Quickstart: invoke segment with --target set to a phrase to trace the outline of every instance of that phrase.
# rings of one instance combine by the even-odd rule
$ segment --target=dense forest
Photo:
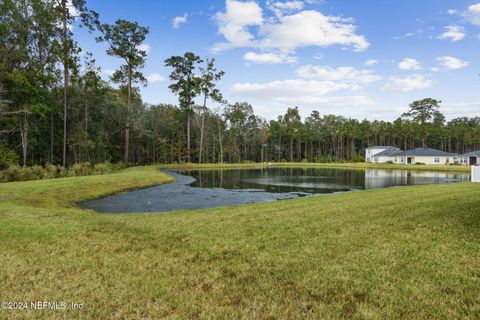
[[[139,48],[150,30],[133,21],[117,20],[113,25],[102,23],[100,15],[88,9],[84,0],[3,0],[0,4],[0,169],[13,165],[58,164],[65,167],[80,162],[100,163],[106,161],[136,164],[186,162],[210,163],[235,162],[294,161],[328,162],[339,161],[363,161],[364,148],[371,145],[390,145],[405,149],[424,146],[459,153],[480,149],[480,116],[473,118],[460,117],[447,122],[441,111],[441,102],[430,98],[413,102],[410,106],[410,111],[392,122],[359,120],[313,111],[309,117],[301,119],[298,107],[292,107],[275,120],[267,121],[255,115],[253,106],[246,102],[227,102],[217,87],[225,72],[216,69],[214,59],[202,58],[191,52],[165,59],[165,65],[171,69],[169,90],[178,97],[178,106],[165,104],[153,105],[142,102],[139,86],[147,84],[142,71],[148,54]],[[74,23],[90,30],[93,38],[108,45],[107,54],[119,59],[123,64],[108,81],[102,80],[101,71],[91,53],[83,52],[75,40],[74,30],[68,26]]]

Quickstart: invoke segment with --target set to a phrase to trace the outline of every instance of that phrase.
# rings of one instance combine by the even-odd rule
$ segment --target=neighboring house
[[[421,163],[430,165],[435,164],[451,164],[458,163],[458,154],[445,152],[443,151],[430,148],[418,148],[414,149],[408,150],[395,155],[395,161],[393,161],[397,163],[412,164]]]
[[[366,152],[365,156],[366,162],[380,163],[384,163],[392,160],[388,157],[391,155],[402,151],[398,148],[387,146],[371,146],[373,147],[368,147],[365,152]]]
[[[476,151],[464,154],[459,156],[460,162],[460,164],[465,165],[473,165],[480,164],[480,150]]]
[[[438,164],[453,164],[459,162],[459,156],[454,153],[450,153],[430,148],[418,148],[405,151],[401,151],[400,149],[391,147],[384,147],[381,151],[379,147],[372,147],[373,151],[368,148],[366,152],[366,158],[367,162],[382,163],[391,162],[399,164],[413,164],[420,163],[429,165]]]

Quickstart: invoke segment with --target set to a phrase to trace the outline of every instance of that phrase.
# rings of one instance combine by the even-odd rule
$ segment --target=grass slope
[[[167,214],[102,215],[72,207],[75,202],[107,194],[169,181],[169,177],[156,171],[157,166],[128,169],[111,175],[0,184],[0,301],[65,301],[85,304],[81,311],[24,310],[10,311],[0,310],[0,318],[19,319],[92,318],[99,319],[216,318],[220,319],[243,318],[321,319],[348,318],[366,319],[395,318],[421,319],[448,318],[480,318],[480,185],[467,183],[446,185],[418,186],[372,190],[321,197]]]

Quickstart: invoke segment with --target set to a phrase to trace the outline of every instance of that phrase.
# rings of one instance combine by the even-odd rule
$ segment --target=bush
[[[362,162],[365,162],[365,157],[362,155],[358,154],[357,155],[356,154],[352,160],[354,163]]]
[[[415,165],[425,165],[425,163],[420,162],[416,162]]]
[[[23,168],[18,165],[12,165],[6,170],[0,172],[0,182],[23,181],[32,180],[49,179],[67,177],[84,176],[96,174],[99,175],[108,173],[125,168],[126,166],[122,163],[118,163],[112,164],[108,162],[101,163],[94,166],[88,162],[83,163],[75,163],[68,169],[47,163],[44,167],[37,165]]]
[[[119,162],[112,164],[112,171],[116,170],[120,170],[126,168],[127,166],[122,162]]]
[[[14,150],[10,149],[8,149],[1,144],[0,145],[0,170],[6,169],[11,166],[13,165],[17,165],[19,164],[19,160],[18,156]]]
[[[89,161],[84,163],[75,163],[70,169],[70,174],[67,176],[84,176],[91,175],[92,173],[92,167]]]
[[[100,163],[95,165],[94,168],[94,174],[105,174],[113,170],[113,165],[109,162],[103,162],[105,163]]]
[[[315,162],[320,163],[330,163],[337,162],[337,159],[335,157],[331,156],[318,156],[315,158]]]
[[[389,161],[385,162],[385,164],[394,164],[394,162],[392,161]]]
[[[44,170],[44,179],[48,179],[57,178],[59,177],[60,168],[61,167],[50,164],[46,164]]]

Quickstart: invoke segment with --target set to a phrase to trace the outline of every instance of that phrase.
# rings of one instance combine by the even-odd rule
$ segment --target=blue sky
[[[396,1],[374,0],[362,1],[340,0],[250,0],[177,0],[165,1],[89,0],[88,7],[99,12],[103,22],[112,23],[119,18],[136,21],[151,28],[145,43],[148,55],[144,73],[150,79],[148,87],[140,89],[146,103],[176,103],[176,97],[168,91],[168,69],[163,66],[163,61],[170,56],[192,51],[201,56],[215,58],[218,66],[227,73],[219,86],[229,102],[248,101],[262,118],[272,119],[285,112],[288,107],[298,106],[303,117],[317,109],[321,114],[331,113],[359,119],[363,118],[392,120],[408,109],[408,104],[413,100],[430,97],[442,100],[442,110],[449,119],[460,116],[480,116],[480,66],[478,61],[480,44],[480,1],[408,0]],[[106,45],[95,43],[94,36],[79,28],[74,27],[75,36],[84,50],[93,52],[105,78],[120,65],[121,60],[105,55]]]

